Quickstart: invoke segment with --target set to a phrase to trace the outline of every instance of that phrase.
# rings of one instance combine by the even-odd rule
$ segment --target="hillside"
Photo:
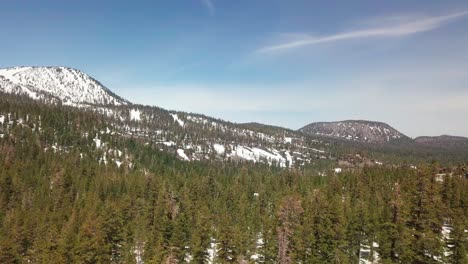
[[[463,159],[468,151],[458,147],[460,144],[418,144],[385,123],[355,120],[324,123],[313,123],[297,131],[280,127],[256,123],[238,124],[198,114],[166,110],[155,106],[146,106],[134,104],[116,95],[98,81],[78,70],[66,67],[17,67],[0,70],[0,92],[14,95],[7,102],[20,101],[27,97],[48,105],[61,105],[73,107],[80,111],[91,111],[99,115],[105,120],[108,133],[127,138],[136,138],[149,144],[155,144],[160,149],[186,161],[258,162],[275,166],[292,168],[296,167],[313,166],[320,160],[329,160],[331,164],[345,155],[358,153],[392,163],[406,159],[423,160],[429,157],[438,160]],[[31,117],[36,114],[31,112],[15,119],[20,113],[13,106],[0,112],[0,123],[4,126],[2,134],[10,128],[7,122],[25,121],[27,116]],[[88,131],[96,136],[96,140],[103,140],[101,135],[96,135],[96,131]]]
[[[355,120],[345,120],[347,121],[329,122],[321,122],[311,123],[298,130],[309,135],[329,137],[331,138],[342,139],[359,142],[374,143],[386,143],[402,139],[408,138],[408,137],[387,124],[373,121]]]
[[[415,256],[424,256],[428,252],[438,257],[444,252],[455,259],[464,248],[463,223],[467,214],[460,205],[467,203],[467,185],[458,168],[444,185],[433,179],[438,167],[423,167],[419,172],[408,166],[396,168],[382,166],[340,173],[323,169],[328,177],[310,170],[288,170],[252,163],[185,162],[160,150],[158,145],[133,136],[125,137],[98,113],[65,106],[46,105],[23,98],[16,100],[10,95],[1,95],[0,111],[16,108],[16,112],[6,116],[1,127],[4,136],[0,140],[0,263],[217,263],[235,259],[237,263],[282,263],[277,248],[287,247],[295,254],[292,263],[328,263],[335,259],[335,251],[340,249],[340,261],[348,263],[365,263],[373,258],[392,259],[386,246],[393,242],[408,245],[403,249],[398,248],[394,251],[412,263]],[[428,237],[427,241],[439,246],[421,252],[416,235]],[[398,229],[394,226],[396,210],[402,211]],[[283,232],[287,240],[296,242],[285,245]],[[351,243],[358,236],[364,242]],[[317,247],[331,250],[310,250]],[[399,231],[406,236],[394,236]],[[420,214],[411,214],[412,210],[417,210]]]
[[[464,149],[468,149],[468,138],[464,137],[452,136],[447,135],[443,135],[441,136],[432,137],[424,136],[418,137],[414,139],[417,143],[422,145],[440,148],[445,148]]]
[[[443,167],[435,163],[427,165],[433,158],[458,162],[466,157],[458,152],[415,143],[399,144],[384,144],[305,134],[303,132],[255,123],[238,124],[197,114],[173,111],[130,103],[94,104],[101,94],[69,104],[62,103],[59,95],[38,92],[41,97],[22,94],[23,85],[17,90],[0,91],[0,263],[234,263],[284,263],[279,249],[284,248],[293,253],[290,263],[329,263],[335,261],[337,250],[342,263],[369,263],[375,259],[392,260],[397,254],[409,263],[416,262],[415,256],[422,256],[422,263],[429,263],[427,252],[438,258],[460,259],[458,253],[464,250],[463,223],[466,213],[461,205],[466,204],[467,192],[465,165]],[[416,235],[427,238],[438,247],[421,250]],[[406,245],[404,249],[396,248],[393,256],[388,249],[393,242]],[[69,87],[45,87],[50,91]],[[397,229],[394,222],[400,211]],[[414,209],[421,214],[411,214]]]

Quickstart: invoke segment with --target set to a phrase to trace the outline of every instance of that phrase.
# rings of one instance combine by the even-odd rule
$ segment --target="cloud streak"
[[[216,11],[216,9],[212,1],[213,0],[202,0],[203,2],[203,3],[209,12],[212,17],[215,13]]]
[[[428,17],[420,19],[414,19],[402,23],[381,27],[376,27],[352,31],[344,32],[326,36],[318,37],[306,36],[301,39],[274,45],[263,47],[256,51],[260,53],[269,53],[278,51],[287,50],[308,46],[316,45],[324,43],[341,41],[345,40],[356,39],[370,38],[397,37],[406,36],[422,32],[433,30],[442,26],[445,24],[468,15],[468,11],[464,11],[443,16],[432,17]]]

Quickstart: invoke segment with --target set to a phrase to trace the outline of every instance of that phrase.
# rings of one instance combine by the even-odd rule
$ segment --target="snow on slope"
[[[224,145],[218,144],[213,144],[213,147],[216,153],[219,154],[223,154],[225,153],[225,149]]]
[[[190,160],[186,154],[185,153],[183,149],[178,149],[177,152],[178,156],[182,158],[183,160],[190,161]]]
[[[78,70],[65,67],[17,67],[11,68],[0,69],[0,91],[19,94],[25,94],[34,99],[43,98],[44,95],[50,95],[61,100],[63,104],[75,106],[92,105],[126,105],[128,102],[114,94],[100,83],[84,73]]]
[[[282,132],[260,131],[255,128],[251,129],[221,120],[199,115],[188,115],[184,113],[134,105],[114,94],[97,81],[80,71],[65,67],[17,67],[13,68],[0,69],[0,92],[26,95],[34,99],[44,99],[53,103],[60,102],[65,105],[80,107],[92,107],[96,112],[119,121],[114,124],[115,132],[125,136],[135,136],[160,144],[160,149],[176,154],[179,159],[189,161],[209,159],[258,162],[281,167],[291,167],[311,162],[316,155],[303,146],[304,142],[299,134]],[[106,148],[105,142],[100,138],[96,136],[94,143],[97,149]],[[168,116],[175,125],[184,128],[184,131],[175,130],[171,122],[167,123]],[[122,162],[120,158],[116,161],[116,165]],[[105,155],[101,161],[107,162]],[[123,105],[130,105],[131,107],[119,107]],[[5,122],[3,116],[0,121]]]
[[[292,166],[292,158],[290,161],[286,153],[286,158],[282,156],[278,150],[272,148],[268,149],[265,149],[254,147],[253,148],[244,146],[236,145],[238,146],[230,145],[233,150],[232,152],[227,154],[228,157],[237,157],[244,160],[256,162],[262,162],[266,163],[270,165],[278,165],[281,167],[286,167],[286,163],[288,160],[290,166]]]
[[[177,114],[169,114],[173,117],[174,121],[175,122],[176,122],[182,127],[184,127],[184,121],[183,121],[179,118]]]
[[[140,110],[136,109],[132,109],[131,111],[130,109],[130,119],[136,121],[140,121],[141,119],[141,114]]]
[[[33,99],[40,99],[40,98],[39,94],[33,91],[31,87],[24,86],[16,84],[12,82],[8,79],[1,75],[2,74],[0,71],[0,91],[2,91],[6,93],[19,94],[24,94],[28,96]]]

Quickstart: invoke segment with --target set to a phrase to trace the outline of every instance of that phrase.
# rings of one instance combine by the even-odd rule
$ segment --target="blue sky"
[[[136,103],[154,105],[170,109],[201,113],[237,122],[254,121],[297,129],[310,122],[352,119],[366,119],[386,122],[410,136],[447,134],[468,136],[468,1],[374,1],[240,0],[97,1],[40,1],[18,0],[3,2],[0,11],[1,32],[0,43],[0,67],[28,65],[57,65],[78,68],[95,77],[116,93]]]

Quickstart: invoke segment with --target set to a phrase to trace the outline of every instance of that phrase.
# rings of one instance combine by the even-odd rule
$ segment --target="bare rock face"
[[[387,124],[379,122],[359,120],[345,120],[347,121],[329,122],[322,122],[312,123],[298,130],[306,134],[318,136],[322,136],[360,142],[377,143],[384,143],[408,137]]]

